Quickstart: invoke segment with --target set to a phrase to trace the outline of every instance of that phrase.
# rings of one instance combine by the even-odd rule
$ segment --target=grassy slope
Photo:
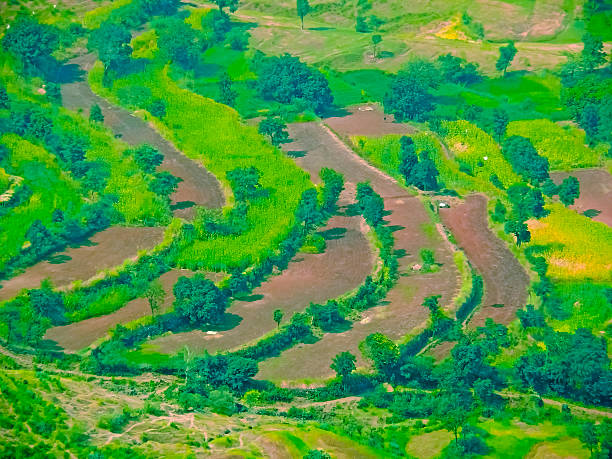
[[[64,209],[69,208],[78,209],[84,203],[79,184],[60,168],[55,157],[44,149],[31,143],[14,134],[6,134],[0,140],[10,151],[7,163],[15,174],[24,178],[23,184],[29,187],[33,193],[29,199],[0,218],[0,245],[2,249],[0,256],[0,264],[4,263],[10,258],[18,253],[25,240],[25,232],[35,220],[39,219],[45,224],[51,223],[51,215],[56,208]]]

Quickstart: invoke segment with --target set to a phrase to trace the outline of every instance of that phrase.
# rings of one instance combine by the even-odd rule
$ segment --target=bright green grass
[[[511,122],[507,127],[507,136],[518,135],[530,139],[540,155],[549,159],[551,169],[558,169],[565,170],[582,167],[599,166],[601,162],[598,153],[586,145],[585,135],[584,131],[569,125],[564,127],[554,123],[547,119],[518,121]]]
[[[592,330],[596,333],[606,328],[606,326],[612,318],[612,306],[605,296],[606,290],[612,288],[612,284],[608,285],[602,285],[585,282],[584,283],[564,282],[555,285],[555,292],[558,298],[562,299],[562,308],[572,313],[568,319],[561,321],[551,319],[549,322],[557,331],[572,332],[579,328],[587,328]]]
[[[444,139],[455,158],[469,165],[475,175],[487,182],[492,174],[496,174],[506,187],[521,181],[520,177],[514,173],[512,167],[504,157],[499,146],[489,134],[468,121],[461,120],[453,122],[444,122],[447,133]]]
[[[432,459],[438,456],[449,443],[454,440],[453,434],[451,432],[444,430],[438,430],[413,436],[406,446],[406,452],[412,457],[417,457],[421,459]]]
[[[94,29],[99,28],[102,23],[108,19],[113,11],[132,2],[132,0],[115,0],[111,3],[107,4],[88,12],[83,16],[82,21],[83,26],[90,29]]]
[[[500,190],[496,189],[489,181],[477,176],[473,177],[461,172],[457,162],[448,158],[439,140],[429,132],[423,132],[412,136],[417,152],[428,151],[437,168],[440,173],[440,177],[445,186],[466,194],[475,191],[482,191],[494,195],[499,194]],[[377,167],[385,171],[403,183],[404,179],[398,172],[399,165],[400,135],[386,135],[378,137],[352,136],[351,140],[357,153]]]
[[[262,173],[261,184],[270,191],[268,197],[259,199],[251,204],[247,217],[249,228],[238,236],[218,237],[196,242],[179,254],[178,263],[183,267],[207,269],[221,269],[245,263],[251,264],[260,260],[285,237],[294,220],[294,213],[303,191],[311,185],[308,176],[278,150],[265,141],[257,132],[256,128],[243,125],[237,112],[230,108],[181,88],[168,75],[168,67],[149,67],[145,73],[131,75],[114,83],[111,94],[101,86],[101,68],[98,64],[90,74],[90,80],[95,90],[103,95],[113,97],[120,88],[134,85],[150,87],[154,97],[162,98],[166,102],[167,114],[163,121],[152,120],[166,138],[170,139],[188,156],[203,163],[227,187],[225,178],[226,172],[235,168],[254,166]]]
[[[551,211],[548,216],[539,220],[532,220],[528,222],[532,237],[530,245],[544,246],[543,254],[549,263],[548,274],[555,279],[565,281],[584,281],[588,280],[607,283],[612,282],[612,228],[602,223],[594,221],[565,207],[561,204],[557,203],[546,207]]]
[[[54,156],[41,147],[35,145],[14,134],[6,134],[0,140],[10,151],[7,163],[13,173],[24,178],[23,184],[30,188],[33,194],[25,203],[16,207],[0,218],[0,266],[12,257],[18,254],[25,241],[25,235],[27,230],[35,220],[40,219],[45,226],[51,222],[51,215],[56,208],[63,209],[71,208],[77,211],[82,206],[83,201],[79,184],[60,168]]]
[[[494,458],[523,459],[529,453],[536,444],[543,443],[552,445],[559,441],[564,441],[568,440],[566,426],[554,425],[548,421],[537,425],[527,425],[522,423],[512,422],[500,422],[489,420],[478,425],[488,431],[491,435],[486,441],[492,451],[485,457]],[[589,457],[588,451],[582,448],[572,448],[575,454],[570,457],[585,458]]]
[[[158,38],[156,33],[154,29],[148,30],[137,36],[133,38],[130,44],[133,50],[132,55],[133,58],[138,59],[142,58],[151,59],[155,56],[156,51],[158,50],[157,43]]]

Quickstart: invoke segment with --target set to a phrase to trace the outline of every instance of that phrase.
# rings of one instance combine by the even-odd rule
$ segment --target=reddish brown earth
[[[281,356],[261,362],[258,378],[280,381],[293,379],[322,378],[333,375],[330,365],[333,357],[340,352],[349,351],[358,357],[358,365],[365,365],[357,345],[371,333],[381,332],[396,340],[400,340],[414,328],[424,324],[428,319],[428,310],[420,305],[427,295],[442,294],[441,305],[450,303],[457,287],[457,272],[449,246],[441,238],[419,198],[411,195],[391,178],[369,165],[355,154],[325,127],[315,123],[302,123],[289,126],[290,135],[295,141],[284,146],[289,151],[307,152],[297,159],[298,164],[316,177],[321,167],[329,167],[344,174],[348,189],[354,189],[357,182],[368,180],[385,201],[385,208],[393,212],[384,219],[395,229],[396,249],[406,254],[399,259],[400,278],[381,305],[364,312],[361,321],[354,323],[351,329],[342,333],[329,333],[313,344],[302,344],[286,351]],[[436,261],[442,264],[440,271],[433,273],[413,272],[412,266],[420,262],[419,251],[423,248],[434,249]]]
[[[372,271],[373,258],[368,241],[364,235],[365,223],[361,217],[334,216],[320,232],[328,238],[326,252],[319,254],[298,254],[281,274],[270,278],[261,286],[254,290],[248,301],[235,301],[227,312],[241,318],[240,323],[233,328],[210,334],[197,330],[189,332],[173,334],[155,339],[151,342],[163,353],[173,353],[187,346],[193,351],[200,352],[206,349],[210,352],[232,349],[254,340],[271,331],[276,327],[273,317],[273,310],[280,309],[284,312],[284,321],[288,321],[294,313],[302,311],[308,307],[310,302],[323,303],[359,286]]]
[[[570,172],[555,172],[550,175],[557,184],[570,175],[576,177],[580,183],[580,196],[571,208],[578,212],[582,213],[590,209],[594,209],[602,212],[592,219],[604,223],[612,228],[612,175],[607,171],[603,169],[583,169]]]
[[[5,300],[13,297],[21,290],[25,288],[37,288],[43,279],[49,278],[55,287],[65,287],[75,280],[91,278],[100,271],[121,264],[127,259],[136,257],[139,251],[151,249],[160,243],[163,238],[163,228],[157,227],[125,227],[115,226],[96,234],[90,238],[88,242],[78,247],[70,248],[63,252],[55,254],[47,260],[39,263],[29,268],[22,274],[1,283],[0,300]]]
[[[350,114],[346,116],[326,118],[325,122],[330,128],[341,136],[346,137],[354,135],[373,136],[379,136],[389,134],[410,134],[415,132],[414,128],[406,124],[400,123],[396,123],[393,115],[388,115],[381,112],[376,106],[370,105],[363,105],[365,106],[356,107],[349,109]]]
[[[482,276],[484,281],[485,292],[481,307],[475,313],[470,323],[473,327],[483,325],[486,318],[490,317],[499,323],[508,324],[516,318],[516,311],[525,305],[527,298],[527,290],[529,283],[528,275],[518,261],[502,241],[488,228],[487,215],[487,204],[486,197],[479,195],[469,195],[464,203],[445,209],[440,209],[440,216],[445,225],[449,228],[456,239],[458,244],[465,252],[469,260]],[[493,305],[503,305],[503,307],[497,307]]]
[[[158,132],[144,121],[122,108],[114,105],[93,93],[87,82],[84,74],[79,75],[77,70],[88,71],[95,61],[95,56],[88,54],[71,60],[65,68],[66,78],[74,80],[61,86],[63,106],[73,110],[82,109],[84,116],[88,116],[90,107],[94,104],[98,104],[101,108],[104,118],[104,124],[110,128],[120,138],[131,145],[150,144],[159,150],[164,156],[164,161],[159,168],[183,179],[175,193],[171,197],[173,205],[178,205],[174,215],[190,219],[194,214],[193,204],[208,207],[221,207],[225,200],[219,183],[215,177],[204,168],[202,164],[191,159],[181,153],[169,142],[160,136]]]
[[[97,340],[105,336],[107,332],[118,324],[124,324],[152,313],[147,300],[143,298],[138,298],[128,303],[123,307],[113,313],[103,316],[91,318],[64,326],[53,327],[47,331],[44,338],[55,342],[67,352],[75,352],[89,346]],[[176,269],[163,274],[159,279],[167,294],[164,304],[159,312],[163,313],[172,305],[174,298],[172,288],[180,276],[191,276],[194,272],[187,270],[180,270]]]

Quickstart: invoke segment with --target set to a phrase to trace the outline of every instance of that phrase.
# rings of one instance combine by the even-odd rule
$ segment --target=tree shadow
[[[47,259],[47,262],[51,264],[63,264],[73,259],[69,256],[65,254],[58,254],[52,256]]]
[[[181,210],[185,209],[190,208],[196,205],[196,203],[192,201],[181,201],[171,205],[170,206],[171,211]]]
[[[322,328],[322,330],[326,333],[342,333],[347,331],[351,329],[352,328],[352,324],[353,323],[348,320],[344,320],[344,321],[338,323],[334,323],[331,327]]]
[[[378,57],[382,59],[386,58],[390,58],[395,56],[395,52],[394,54],[393,52],[384,50],[385,51],[381,51],[378,53]]]
[[[589,218],[593,218],[599,215],[602,211],[595,209],[586,209],[582,214],[587,217]]]
[[[242,322],[243,318],[236,314],[229,313],[225,313],[221,322],[212,326],[206,327],[206,330],[203,329],[203,331],[225,331],[230,330],[238,326]]]
[[[291,151],[286,151],[287,156],[294,158],[301,158],[307,155],[307,151],[303,150],[293,150]]]
[[[324,240],[328,241],[329,240],[335,240],[340,239],[344,237],[347,231],[347,229],[342,227],[336,227],[332,228],[328,229],[330,230],[320,231],[316,233],[322,236]]]
[[[319,31],[325,31],[332,30],[336,30],[336,28],[334,27],[328,27],[322,26],[320,27],[314,27],[306,28],[306,30]]]
[[[76,64],[63,64],[58,70],[55,76],[54,81],[55,83],[62,84],[74,83],[77,82],[84,81],[86,72]]]
[[[264,298],[264,294],[250,294],[248,295],[239,295],[234,297],[236,301],[249,302],[253,302],[258,301]]]
[[[404,229],[407,228],[401,225],[387,225],[387,229],[388,227],[391,232],[396,232]]]
[[[326,108],[321,114],[321,118],[338,117],[343,117],[351,115],[351,113],[346,109],[342,107],[334,106],[333,106]]]
[[[396,249],[395,251],[394,249],[394,254],[398,259],[406,257],[408,254],[406,250],[404,249]]]

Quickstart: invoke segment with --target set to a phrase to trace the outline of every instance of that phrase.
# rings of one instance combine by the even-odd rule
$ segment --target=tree
[[[341,193],[344,189],[344,176],[331,169],[325,167],[320,170],[319,175],[323,184],[322,190],[320,188],[321,200],[321,207],[322,211],[328,214],[333,214],[337,209],[337,203]]]
[[[218,7],[221,12],[223,12],[224,8],[228,8],[231,13],[235,12],[238,8],[239,4],[239,0],[212,0]]]
[[[478,65],[473,63],[467,62],[461,58],[448,53],[449,54],[441,55],[437,58],[437,65],[439,68],[445,81],[458,84],[463,84],[467,85],[479,82],[483,78],[478,72]]]
[[[261,174],[259,170],[253,166],[246,168],[238,168],[227,171],[226,176],[230,184],[236,200],[240,201],[244,201],[248,199],[253,199],[263,195],[265,191],[259,182],[261,177]]]
[[[258,129],[259,133],[268,137],[273,145],[278,146],[282,143],[286,142],[289,137],[289,135],[286,129],[287,127],[283,120],[279,118],[275,118],[268,116],[261,121]]]
[[[151,310],[152,317],[156,316],[164,302],[166,297],[166,293],[164,288],[159,280],[153,280],[145,291],[144,295],[148,302]]]
[[[199,35],[194,29],[179,18],[172,18],[164,21],[163,26],[156,29],[159,36],[157,42],[159,48],[167,58],[174,62],[184,69],[189,70],[193,69],[197,63],[202,46]]]
[[[61,325],[66,323],[65,314],[66,309],[65,308],[63,296],[58,292],[53,291],[50,284],[47,282],[43,282],[40,289],[31,290],[29,293],[30,304],[33,310],[39,315],[50,319],[51,323],[55,325]]]
[[[166,115],[166,105],[163,99],[155,98],[151,103],[149,107],[149,111],[152,115],[161,119],[163,119]]]
[[[387,378],[392,378],[397,368],[397,364],[399,360],[399,349],[393,341],[382,333],[375,333],[370,335],[361,343],[360,348],[364,356],[372,361],[376,370]]]
[[[548,178],[543,183],[541,188],[543,194],[549,197],[551,197],[557,194],[558,194],[558,186],[554,183],[552,179]]]
[[[472,398],[469,390],[462,387],[456,387],[452,390],[448,389],[443,390],[436,399],[436,404],[435,417],[440,420],[445,429],[453,433],[456,444],[458,441],[458,434],[467,421],[469,417],[472,405]]]
[[[228,299],[225,293],[218,288],[213,282],[205,278],[204,275],[198,273],[191,278],[181,276],[178,280],[173,289],[175,296],[175,311],[182,317],[188,320],[191,325],[201,326],[219,322],[223,316],[226,308]]]
[[[424,191],[437,191],[440,187],[437,178],[439,176],[439,172],[436,167],[434,162],[429,157],[429,153],[425,151],[421,153],[421,157],[418,163],[414,167],[411,176],[412,184]]]
[[[6,109],[10,108],[10,98],[9,100],[8,94],[5,87],[4,86],[0,84],[0,109]]]
[[[500,55],[496,63],[496,68],[498,71],[502,71],[504,76],[508,67],[511,63],[517,53],[517,49],[512,41],[505,46],[499,47]]]
[[[574,204],[575,200],[579,197],[580,193],[580,186],[579,181],[576,177],[570,176],[565,178],[559,187],[558,190],[559,197],[562,203],[567,206]]]
[[[593,457],[593,453],[594,449],[598,446],[599,442],[599,438],[597,428],[593,422],[585,422],[581,427],[580,435],[580,439],[590,451],[591,457]]]
[[[363,217],[370,226],[374,227],[382,222],[384,214],[384,201],[381,196],[374,191],[368,183],[358,183],[356,196],[357,200],[357,204]]]
[[[427,68],[419,68],[412,66],[398,73],[391,81],[390,90],[385,96],[383,100],[384,108],[387,113],[393,113],[399,121],[409,120],[422,121],[428,113],[434,108],[433,103],[433,95],[429,92],[429,88],[437,86],[437,80],[429,80]]]
[[[282,310],[278,309],[276,309],[273,313],[273,319],[277,324],[277,328],[281,327],[280,326],[280,322],[281,322],[283,317],[283,313]]]
[[[55,29],[51,26],[44,24],[40,24],[30,17],[21,16],[20,18],[13,22],[2,38],[2,45],[4,49],[20,59],[28,71],[36,67],[41,64],[42,60],[49,57],[55,49],[58,43],[58,35]]]
[[[142,144],[142,145],[133,150],[130,150],[136,162],[142,170],[148,173],[153,173],[158,166],[163,162],[164,156],[155,148],[150,145],[146,144]]]
[[[232,28],[232,24],[228,15],[220,10],[213,10],[204,16],[201,21],[203,30],[204,30],[209,41],[218,43],[223,42],[225,38]]]
[[[606,62],[606,55],[603,49],[603,44],[601,39],[592,35],[588,31],[583,35],[582,40],[584,45],[581,54],[582,65],[586,71],[591,72]]]
[[[287,54],[277,57],[264,58],[258,66],[257,71],[259,78],[257,84],[257,89],[260,96],[267,100],[273,100],[285,104],[296,103],[305,104],[319,115],[333,104],[333,96],[327,80],[319,70],[311,68],[297,58]]]
[[[88,42],[88,46],[90,50],[96,50],[99,58],[104,65],[105,71],[114,71],[119,72],[126,66],[130,59],[132,52],[130,44],[132,38],[129,30],[123,24],[106,21],[97,29],[92,32]]]
[[[96,104],[93,104],[90,109],[89,121],[94,122],[98,122],[102,123],[104,121],[104,117],[102,112],[100,106]]]
[[[316,449],[310,449],[307,454],[303,456],[303,459],[331,459],[331,457],[329,454],[322,450]]]
[[[307,228],[310,228],[317,224],[320,220],[321,216],[318,206],[318,202],[316,189],[310,188],[303,192],[300,201],[296,210],[296,216],[297,220],[303,222]]]
[[[549,164],[548,159],[539,155],[529,139],[519,136],[511,136],[505,140],[502,150],[503,154],[510,163],[515,171],[526,179],[532,182],[539,183],[549,177]]]
[[[352,373],[356,368],[355,361],[356,363],[356,357],[349,352],[344,351],[338,354],[334,357],[330,368],[335,371],[338,377],[344,378]]]
[[[297,14],[299,18],[300,16],[301,22],[301,28],[303,31],[304,27],[304,18],[310,11],[310,6],[308,0],[297,0]]]
[[[407,185],[413,184],[413,175],[414,169],[418,162],[418,158],[415,145],[412,139],[406,136],[402,136],[400,139],[400,153],[399,157],[400,161],[399,170],[400,174],[404,177]]]
[[[227,72],[223,72],[220,79],[218,83],[219,91],[219,102],[229,106],[234,106],[237,98],[238,94],[233,88],[232,80]]]
[[[167,171],[163,171],[154,173],[154,178],[149,185],[149,189],[153,192],[161,196],[168,197],[177,190],[179,184],[183,179],[173,175]]]
[[[497,137],[499,143],[504,136],[506,132],[507,126],[509,122],[509,118],[508,113],[503,109],[499,108],[494,110],[493,115],[493,131]]]
[[[585,131],[591,143],[596,139],[599,133],[600,127],[600,118],[598,105],[590,103],[585,106],[580,114],[579,121],[581,126]]]
[[[516,243],[519,247],[523,243],[529,242],[531,239],[531,234],[529,231],[527,224],[519,220],[508,220],[505,224],[504,228],[505,232],[509,234],[511,233],[515,235],[516,239]]]
[[[379,34],[373,34],[371,38],[374,50],[374,52],[373,54],[375,59],[377,56],[377,47],[382,41],[382,36]]]
[[[237,26],[231,29],[227,35],[227,41],[232,49],[238,51],[243,51],[247,49],[250,35],[245,29]]]

